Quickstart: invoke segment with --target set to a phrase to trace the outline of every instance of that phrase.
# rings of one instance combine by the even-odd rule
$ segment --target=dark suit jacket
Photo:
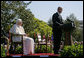
[[[56,28],[60,27],[60,24],[63,24],[62,18],[61,14],[60,16],[57,12],[53,14],[52,19],[53,25],[53,29],[58,29]]]

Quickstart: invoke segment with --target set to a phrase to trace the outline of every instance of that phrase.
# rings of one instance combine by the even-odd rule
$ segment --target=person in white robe
[[[10,33],[16,34],[23,35],[23,52],[26,56],[27,55],[31,53],[33,54],[34,52],[34,42],[33,38],[27,37],[27,34],[25,32],[23,27],[22,26],[22,20],[21,19],[17,19],[16,21],[16,25],[15,23],[10,30]],[[22,38],[21,40],[21,36],[14,36],[13,38],[12,36],[12,41],[15,42],[21,42]]]

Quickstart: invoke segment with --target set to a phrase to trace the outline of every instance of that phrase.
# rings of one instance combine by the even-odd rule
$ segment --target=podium
[[[65,41],[64,45],[72,45],[72,33],[73,31],[76,27],[74,23],[74,22],[69,20],[69,22],[63,24],[63,26],[61,28],[64,33],[65,31],[65,40],[64,43]]]

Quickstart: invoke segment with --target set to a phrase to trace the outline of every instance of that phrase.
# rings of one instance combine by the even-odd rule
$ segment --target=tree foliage
[[[33,20],[34,16],[30,10],[31,9],[26,9],[26,8],[31,2],[31,1],[27,3],[26,3],[22,1],[1,1],[1,32],[2,36],[5,34],[7,34],[10,28],[15,22],[16,20],[14,19],[20,19],[18,18],[22,19],[23,23],[23,27],[24,27],[26,32],[29,32],[33,30],[34,28],[33,27],[33,23],[34,21]]]
[[[78,19],[73,15],[75,14],[69,14],[71,15],[66,18],[70,18],[73,22],[74,20],[75,26],[76,24],[76,29],[74,30],[72,34],[74,42],[75,40],[78,41],[82,41],[83,40],[82,35],[83,35],[82,30],[83,29],[79,29],[79,24],[80,26]]]
[[[34,31],[29,32],[33,35],[35,33],[39,33],[43,36],[44,35],[50,35],[51,37],[52,33],[52,28],[51,27],[47,25],[47,23],[36,18],[34,18],[34,23],[35,21],[34,26]]]
[[[53,23],[51,17],[48,21],[48,24],[51,28]]]

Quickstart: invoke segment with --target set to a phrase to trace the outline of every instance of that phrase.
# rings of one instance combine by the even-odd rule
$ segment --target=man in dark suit
[[[57,12],[53,14],[52,18],[53,24],[53,35],[54,47],[54,54],[58,54],[60,46],[60,45],[61,40],[62,32],[61,28],[63,24],[62,17],[60,14],[62,13],[62,7],[58,7]]]

